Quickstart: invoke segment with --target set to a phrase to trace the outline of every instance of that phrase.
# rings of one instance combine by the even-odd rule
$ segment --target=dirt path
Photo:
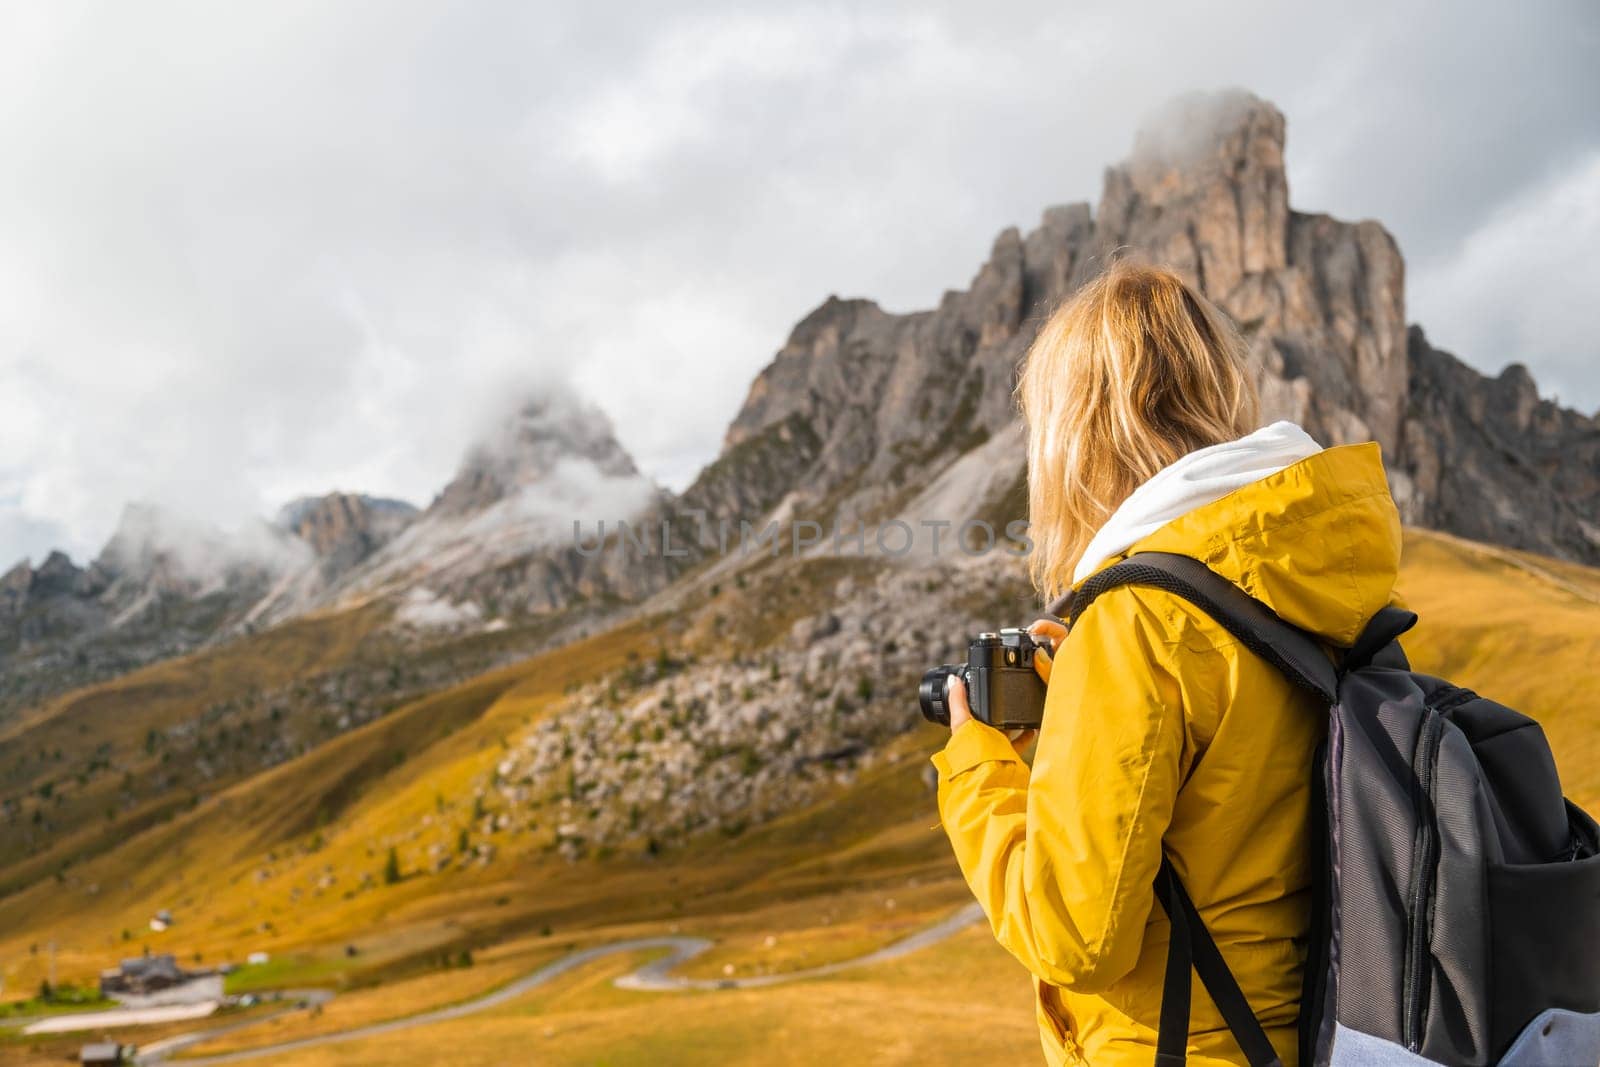
[[[386,1022],[241,1051],[178,1061],[187,1066],[238,1062],[460,1018],[503,1004],[572,970],[612,954],[666,948],[668,954],[613,980],[619,988],[650,992],[757,988],[832,974],[847,969],[889,961],[940,942],[982,918],[981,908],[971,903],[940,922],[878,950],[853,958],[801,971],[728,979],[695,979],[671,976],[670,971],[713,946],[709,940],[689,937],[662,937],[629,939],[570,953],[492,992],[458,1004]],[[140,1050],[134,1062],[143,1065],[165,1063],[176,1052],[251,1024],[247,1022],[165,1039]]]
[[[693,989],[700,990],[756,988],[829,975],[843,970],[892,960],[940,942],[983,917],[980,907],[974,903],[963,908],[940,922],[878,950],[861,956],[804,970],[739,978],[699,979],[672,976],[669,972],[679,964],[703,951],[710,944],[696,939],[680,939],[695,946],[687,950],[672,953],[613,980],[618,987],[637,991],[666,992]]]

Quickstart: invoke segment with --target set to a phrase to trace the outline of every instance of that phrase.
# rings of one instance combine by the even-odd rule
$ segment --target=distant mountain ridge
[[[377,598],[394,601],[396,624],[446,630],[497,615],[545,612],[604,590],[606,561],[585,562],[571,547],[571,516],[598,509],[608,515],[631,515],[656,501],[661,492],[637,470],[602,413],[562,389],[525,401],[470,449],[453,479],[424,511],[400,501],[341,491],[284,504],[273,522],[255,521],[228,532],[145,504],[130,504],[101,554],[84,569],[57,551],[36,569],[23,561],[0,578],[0,710],[316,611],[347,608]]]
[[[252,523],[231,535],[206,524],[187,520],[148,504],[129,504],[100,555],[81,569],[63,553],[53,552],[36,570],[24,560],[0,578],[0,714],[72,687],[103,679],[189,650],[239,630],[253,604],[266,597],[285,572],[313,562],[307,545],[265,522]]]
[[[631,604],[663,590],[717,552],[703,519],[763,522],[776,515],[847,525],[917,518],[1020,517],[1025,468],[1013,395],[1016,365],[1045,315],[1116,255],[1132,255],[1176,268],[1236,320],[1252,353],[1266,417],[1295,419],[1326,445],[1372,439],[1382,446],[1396,499],[1406,522],[1585,562],[1600,562],[1600,421],[1540,399],[1528,371],[1515,363],[1491,379],[1432,346],[1404,314],[1404,259],[1383,226],[1292,210],[1284,162],[1285,120],[1273,106],[1243,91],[1187,95],[1163,110],[1138,135],[1128,160],[1107,169],[1100,203],[1049,207],[1033,231],[1004,230],[966,290],[946,292],[934,309],[894,315],[869,300],[830,297],[802,319],[753,383],[717,457],[679,498],[642,476],[599,409],[559,389],[529,399],[489,429],[427,509],[347,492],[300,500],[230,538],[134,504],[100,558],[82,569],[57,552],[35,569],[24,562],[0,577],[0,704],[80,682],[304,614],[380,599],[407,606],[397,622],[444,627],[558,612],[578,602]],[[664,522],[691,552],[681,559],[577,551],[571,521],[632,518],[654,530]]]

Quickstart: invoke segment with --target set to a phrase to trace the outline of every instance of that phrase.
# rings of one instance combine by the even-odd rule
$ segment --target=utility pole
[[[48,979],[51,990],[56,990],[56,954],[57,944],[53,939],[48,942],[49,959],[48,960]]]

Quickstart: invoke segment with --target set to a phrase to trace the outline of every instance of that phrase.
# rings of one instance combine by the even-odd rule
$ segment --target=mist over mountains
[[[11,705],[300,616],[377,601],[392,606],[394,625],[425,629],[488,627],[585,603],[628,606],[660,592],[716,554],[701,517],[759,522],[778,517],[842,524],[1019,517],[1024,462],[1012,394],[1016,365],[1043,316],[1115,255],[1134,255],[1178,269],[1234,318],[1249,343],[1267,418],[1293,418],[1326,445],[1371,439],[1381,443],[1404,520],[1477,539],[1587,562],[1600,561],[1600,423],[1543,399],[1518,363],[1490,379],[1436,348],[1405,318],[1405,261],[1384,226],[1292,210],[1284,164],[1285,120],[1271,104],[1239,92],[1185,96],[1151,120],[1125,162],[1108,168],[1097,210],[1083,203],[1048,208],[1033,230],[1004,230],[966,290],[946,292],[931,310],[894,315],[870,300],[830,298],[803,318],[751,387],[717,457],[679,497],[643,477],[597,408],[560,390],[528,398],[503,422],[490,426],[428,508],[348,492],[290,502],[276,518],[226,533],[134,503],[101,554],[82,568],[58,552],[36,567],[23,561],[0,578],[0,698]],[[571,522],[627,519],[670,526],[691,554],[678,560],[575,551]]]
[[[539,579],[529,569],[561,556],[572,539],[571,519],[589,514],[630,517],[658,498],[659,490],[636,470],[601,411],[563,390],[525,401],[486,433],[462,460],[456,474],[425,510],[400,501],[342,492],[290,501],[275,517],[228,531],[145,504],[129,504],[104,550],[83,569],[57,551],[36,569],[24,560],[0,580],[0,700],[26,700],[313,612],[340,609],[387,597],[396,604],[395,624],[434,630],[484,622],[502,614],[501,596],[521,597],[513,614],[553,610],[584,594],[554,574]]]

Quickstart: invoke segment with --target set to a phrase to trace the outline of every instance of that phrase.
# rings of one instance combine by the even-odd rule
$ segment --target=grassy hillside
[[[494,939],[503,929],[591,926],[632,909],[671,909],[654,881],[663,863],[642,853],[612,857],[604,909],[592,907],[594,873],[586,866],[574,867],[553,854],[553,824],[514,838],[484,826],[499,810],[486,789],[507,738],[527,729],[578,684],[616,674],[665,648],[724,643],[712,627],[695,630],[657,620],[630,624],[401,705],[298,756],[181,806],[164,820],[54,874],[36,875],[0,900],[0,963],[10,990],[36,987],[48,963],[39,947],[54,939],[60,976],[89,975],[116,958],[147,948],[211,960],[295,946],[308,948],[302,969],[276,975],[285,980],[336,972],[357,982],[435,966],[441,957]],[[740,627],[747,641],[773,641],[803,603],[796,591],[762,589],[762,624]],[[740,882],[771,859],[757,853],[750,835],[735,867],[708,867],[691,880],[696,892]],[[179,924],[160,935],[148,929],[148,918],[161,908],[172,909]],[[405,876],[395,885],[383,877],[391,847]],[[736,617],[733,587],[712,601]],[[833,580],[839,568],[819,560],[815,580]],[[689,849],[715,853],[727,840],[718,837]],[[832,826],[810,838],[849,840]],[[542,886],[534,910],[525,890],[530,883]],[[887,813],[869,807],[875,826]],[[124,692],[146,684],[134,676]],[[435,857],[449,860],[435,874]]]
[[[328,742],[493,665],[525,658],[530,650],[545,646],[566,620],[556,618],[497,632],[431,640],[387,628],[388,608],[373,605],[336,614],[308,617],[219,647],[152,665],[112,681],[71,692],[0,722],[0,850],[9,860],[0,871],[0,897],[47,877],[70,883],[86,860],[176,818],[236,783],[288,764]],[[352,788],[371,776],[371,768],[357,768]]]
[[[1420,615],[1420,623],[1403,641],[1415,668],[1446,677],[1539,719],[1551,743],[1567,794],[1589,811],[1600,811],[1600,614],[1600,570],[1471,542],[1440,533],[1407,531],[1399,591],[1403,601]]]
[[[1032,989],[1024,972],[995,945],[984,927],[972,927],[949,941],[904,959],[815,980],[763,989],[672,994],[626,993],[610,986],[611,978],[641,963],[641,957],[615,957],[595,963],[552,988],[469,1018],[289,1054],[279,1061],[299,1067],[326,1067],[356,1063],[369,1067],[404,1067],[421,1062],[445,1062],[462,1067],[486,1067],[507,1063],[536,1063],[562,1067],[638,1064],[666,1067],[801,1065],[870,1063],[914,1067],[929,1064],[1022,1064],[1039,1062],[1039,1040],[1031,1009]]]
[[[232,1048],[419,1011],[496,985],[562,951],[630,936],[683,931],[714,939],[717,947],[687,969],[705,976],[786,971],[859,954],[899,937],[967,899],[935,821],[922,771],[939,731],[915,728],[836,783],[814,806],[733,836],[719,831],[652,852],[645,842],[570,864],[555,851],[554,811],[519,829],[495,829],[501,796],[490,788],[507,742],[557,710],[577,685],[618,676],[669,647],[688,657],[738,642],[783,641],[790,619],[807,611],[805,588],[826,588],[840,576],[835,562],[818,562],[819,573],[778,571],[776,588],[718,588],[685,619],[643,619],[404,703],[288,761],[238,780],[67,869],[0,898],[0,965],[9,995],[32,991],[47,966],[41,945],[54,939],[61,977],[78,977],[144,947],[212,961],[266,949],[273,962],[234,976],[235,987],[322,984],[346,990],[319,1018],[295,1016],[225,1039]],[[453,1063],[494,1062],[536,1050],[540,1062],[635,1063],[646,1040],[654,1062],[809,1062],[863,1047],[887,1049],[883,1062],[991,1062],[1031,1054],[1034,1046],[1025,977],[978,929],[911,959],[821,981],[742,992],[683,995],[665,1013],[661,996],[616,992],[604,979],[630,965],[616,956],[486,1015],[282,1060],[293,1063],[343,1062],[359,1048],[359,1063],[415,1062],[419,1048],[450,1048]],[[1419,531],[1408,531],[1400,594],[1424,621],[1405,642],[1414,662],[1537,716],[1549,732],[1570,795],[1590,809],[1600,808],[1600,711],[1593,697],[1600,664],[1600,572]],[[145,925],[156,908],[172,908],[178,924],[158,935]],[[383,875],[392,848],[403,876],[391,885]]]
[[[379,611],[369,610],[300,621],[228,646],[160,663],[116,680],[71,693],[8,720],[0,729],[0,848],[14,858],[0,877],[0,893],[67,869],[73,863],[165,821],[197,802],[201,794],[295,755],[335,730],[309,713],[307,693],[325,671],[357,662],[364,642],[382,620]]]

